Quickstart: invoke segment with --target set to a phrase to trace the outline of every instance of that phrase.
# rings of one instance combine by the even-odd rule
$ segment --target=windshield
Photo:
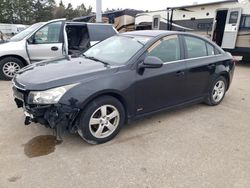
[[[10,41],[14,41],[13,42],[22,40],[23,39],[27,36],[29,35],[39,27],[44,24],[41,22],[39,23],[34,24],[21,32],[11,38]]]
[[[87,57],[91,57],[110,64],[124,64],[128,62],[147,42],[151,39],[150,37],[138,36],[114,36],[112,37],[107,39],[94,46],[85,52],[84,55]]]

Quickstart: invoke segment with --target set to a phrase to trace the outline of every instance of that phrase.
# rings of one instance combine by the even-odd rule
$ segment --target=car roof
[[[68,25],[101,25],[108,26],[106,25],[111,26],[112,26],[112,24],[106,23],[96,23],[82,22],[68,21],[65,23]]]
[[[181,35],[179,34],[183,35],[187,35],[197,37],[205,40],[211,43],[212,41],[209,39],[201,35],[196,34],[188,32],[175,31],[161,30],[144,30],[140,31],[136,31],[128,32],[120,34],[120,35],[135,36],[143,36],[155,38],[162,37],[169,35]]]
[[[220,49],[220,47],[210,39],[204,36],[188,32],[175,31],[161,30],[144,30],[140,31],[135,31],[123,33],[119,34],[122,36],[139,36],[150,37],[154,38],[163,37],[169,35],[175,35],[179,34],[192,36],[195,37],[202,39],[206,41],[212,45],[218,47],[216,48]]]
[[[183,33],[181,32],[172,31],[162,30],[143,30],[141,31],[135,31],[123,33],[120,35],[132,35],[141,36],[156,37],[164,35],[177,34]]]

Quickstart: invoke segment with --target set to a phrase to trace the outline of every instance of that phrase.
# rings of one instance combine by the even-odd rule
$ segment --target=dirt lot
[[[23,114],[21,109],[17,109],[13,101],[10,82],[0,81],[0,187],[95,187],[195,187],[250,187],[250,66],[244,65],[237,65],[233,83],[223,103],[216,107],[209,107],[202,104],[196,105],[180,110],[172,112],[165,112],[147,119],[138,121],[126,126],[114,140],[103,145],[93,146],[86,144],[76,135],[65,134],[63,144],[56,145],[53,153],[53,147],[49,148],[52,154],[30,158],[26,147],[38,148],[37,144],[42,148],[44,144],[54,144],[50,141],[33,143],[34,139],[44,138],[36,136],[51,135],[51,130],[33,124],[27,127],[23,126]]]

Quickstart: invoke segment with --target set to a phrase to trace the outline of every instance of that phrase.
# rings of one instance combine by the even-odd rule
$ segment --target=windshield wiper
[[[110,64],[106,62],[92,56],[87,56],[83,54],[84,57],[91,60],[98,62],[100,62],[105,65],[107,66],[111,65]]]

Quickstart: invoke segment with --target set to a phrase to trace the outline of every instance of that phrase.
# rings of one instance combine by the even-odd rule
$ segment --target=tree
[[[75,10],[75,15],[78,17],[85,16],[89,15],[92,11],[92,7],[90,5],[87,9],[83,3],[79,6],[77,6],[77,8]]]
[[[0,14],[0,23],[5,22],[4,15],[4,0],[0,0],[0,11],[1,9]]]
[[[47,21],[53,19],[54,19],[54,12],[56,8],[56,4],[54,0],[36,0],[33,7],[34,11],[34,18],[33,22],[40,22]]]
[[[38,0],[34,3],[33,8],[35,14],[34,15],[34,21],[37,22],[42,22],[43,20],[44,13],[43,6],[43,4],[39,1],[41,0]]]
[[[49,20],[54,19],[55,15],[55,13],[57,6],[55,2],[55,0],[47,0],[45,4],[43,5],[44,9],[44,15],[45,13],[44,17],[44,21],[48,21]]]
[[[76,17],[77,16],[75,11],[74,11],[73,7],[71,3],[69,3],[65,11],[65,14],[66,18],[70,20]]]
[[[33,0],[18,0],[17,3],[18,7],[17,5],[17,10],[16,15],[17,13],[17,18],[16,22],[19,23],[26,24],[30,24],[33,20],[33,11],[34,13],[33,6]]]
[[[32,24],[38,22],[42,22],[58,18],[63,18],[72,19],[75,17],[85,16],[90,14],[92,10],[92,7],[90,7],[86,8],[84,4],[82,4],[75,9],[73,7],[71,3],[68,4],[66,9],[65,6],[62,0],[60,2],[58,6],[56,4],[55,0],[0,0],[0,21],[1,23],[28,24]]]
[[[120,8],[116,9],[112,8],[112,9],[107,8],[105,12],[103,13],[108,13],[116,11],[119,11],[124,10]]]
[[[10,23],[15,23],[16,17],[14,16],[16,16],[15,12],[16,14],[16,9],[17,7],[14,1],[15,0],[9,0],[7,1],[3,1],[3,8],[2,12],[3,16],[5,22]]]
[[[66,16],[65,7],[62,1],[63,0],[61,0],[58,7],[56,9],[55,14],[55,18],[65,18]]]

